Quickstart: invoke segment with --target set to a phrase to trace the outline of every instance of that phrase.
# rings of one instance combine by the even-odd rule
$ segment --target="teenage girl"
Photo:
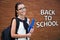
[[[19,21],[19,27],[16,35],[15,31],[16,33],[16,19],[13,19],[12,23],[11,32],[11,37],[14,38],[16,39],[14,40],[30,40],[30,38],[34,30],[34,28],[31,29],[30,32],[26,33],[27,30],[25,29],[24,24],[25,23],[21,22],[25,20],[26,10],[26,8],[24,4],[19,2],[17,4],[16,2],[15,9],[15,14],[16,18],[17,18],[22,21]],[[27,23],[29,26],[29,19],[27,17]],[[27,26],[26,25],[26,27],[27,27]]]

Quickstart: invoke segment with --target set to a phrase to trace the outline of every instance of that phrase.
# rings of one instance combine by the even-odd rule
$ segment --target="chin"
[[[21,14],[26,15],[25,11],[24,13]]]

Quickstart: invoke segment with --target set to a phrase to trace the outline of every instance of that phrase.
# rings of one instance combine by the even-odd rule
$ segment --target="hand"
[[[33,33],[34,29],[33,27],[30,31],[30,33]]]
[[[31,33],[29,33],[28,32],[27,37],[31,37]]]

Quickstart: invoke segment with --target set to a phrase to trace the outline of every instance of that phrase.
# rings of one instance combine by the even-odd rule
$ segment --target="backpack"
[[[19,19],[17,18],[12,18],[10,26],[9,26],[5,29],[3,30],[1,38],[3,40],[15,40],[15,38],[12,38],[11,35],[11,27],[13,19],[16,19],[16,32],[15,32],[17,35],[17,31],[19,27]],[[26,17],[24,23],[26,23],[27,19]],[[29,29],[25,27],[26,30]],[[28,25],[27,23],[26,25]],[[26,31],[26,32],[27,32],[28,31]]]

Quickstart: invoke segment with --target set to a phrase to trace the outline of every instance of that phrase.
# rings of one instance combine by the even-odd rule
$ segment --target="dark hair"
[[[18,17],[17,13],[18,14],[16,10],[19,10],[17,8],[19,7],[17,6],[24,3],[18,2],[17,2],[15,6],[15,17]]]

